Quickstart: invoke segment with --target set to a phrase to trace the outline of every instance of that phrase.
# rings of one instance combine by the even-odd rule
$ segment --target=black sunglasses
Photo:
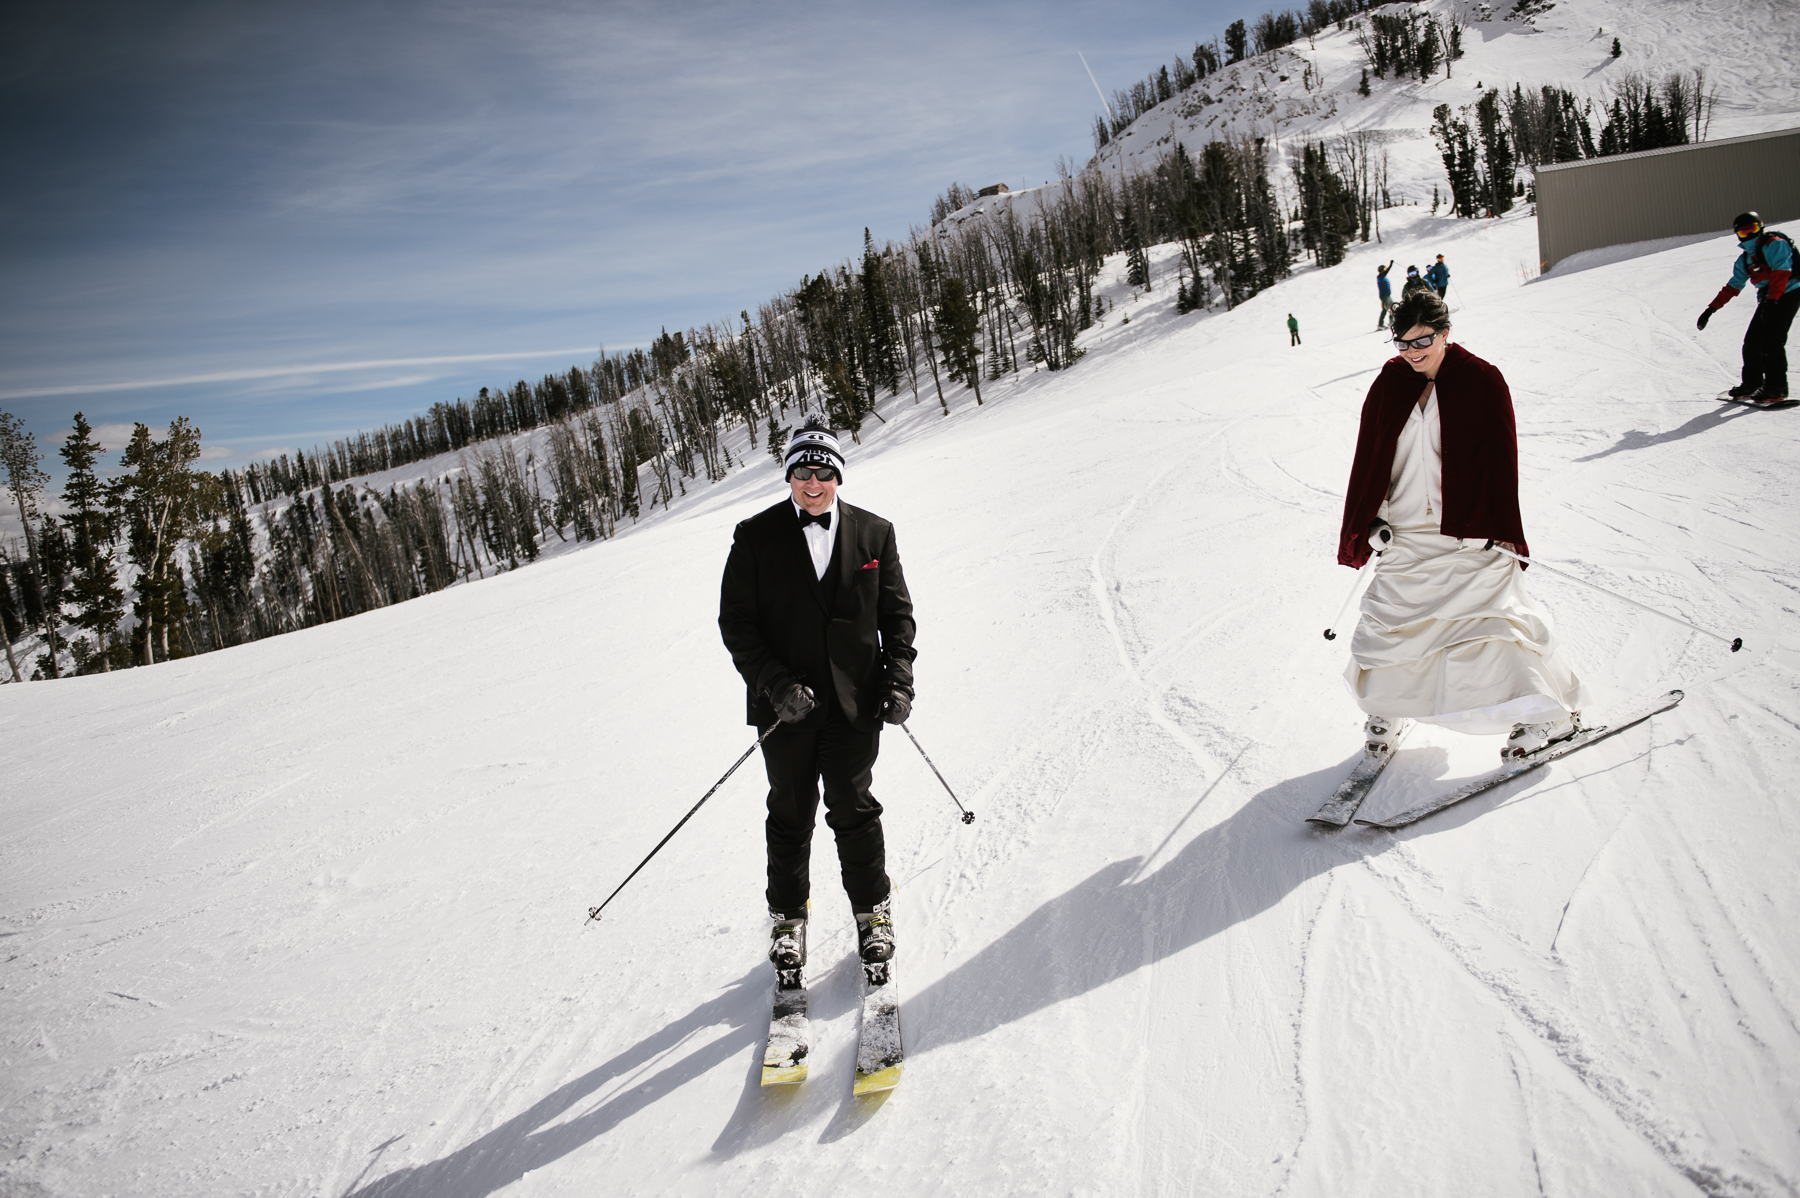
[[[837,480],[837,470],[832,467],[820,467],[796,466],[790,472],[790,477],[805,481],[811,481],[815,479],[824,482],[832,482]]]
[[[1439,335],[1439,332],[1435,331],[1426,336],[1409,340],[1395,337],[1394,343],[1396,347],[1403,351],[1411,349],[1424,349],[1429,347]]]

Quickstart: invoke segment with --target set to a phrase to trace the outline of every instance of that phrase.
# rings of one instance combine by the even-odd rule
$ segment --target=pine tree
[[[864,319],[867,329],[866,372],[870,386],[871,409],[874,389],[885,386],[890,393],[897,394],[900,386],[899,370],[898,323],[884,275],[883,258],[875,250],[869,229],[865,227],[865,250],[859,279]]]
[[[1126,280],[1131,286],[1148,288],[1150,284],[1150,268],[1142,236],[1139,229],[1133,204],[1126,203],[1123,221],[1124,244],[1127,252],[1126,267]]]
[[[217,482],[207,475],[196,475],[191,466],[199,458],[201,433],[182,416],[171,423],[165,440],[157,442],[146,425],[137,424],[120,463],[130,471],[125,480],[125,503],[130,557],[139,568],[137,609],[144,665],[170,657],[170,628],[180,616],[185,600],[184,582],[174,554],[179,544],[195,531],[200,511],[207,506],[209,484]]]
[[[71,623],[93,635],[100,671],[105,672],[110,669],[108,647],[124,612],[124,600],[111,550],[113,538],[106,508],[106,488],[94,474],[94,465],[102,448],[81,411],[74,415],[73,431],[59,451],[68,471],[62,497],[70,512],[63,520],[71,536],[72,573],[69,597],[77,611]]]
[[[1228,53],[1227,65],[1239,62],[1245,58],[1248,39],[1247,27],[1245,21],[1240,19],[1227,26],[1224,36]]]
[[[1616,59],[1622,56],[1622,47],[1619,39],[1615,37],[1612,42],[1611,49],[1611,57]]]
[[[7,486],[17,507],[25,535],[35,594],[40,597],[38,610],[32,616],[41,623],[47,645],[54,647],[58,642],[57,630],[58,614],[53,606],[40,602],[48,588],[32,524],[38,513],[37,498],[49,480],[40,465],[41,455],[36,447],[33,434],[26,430],[18,418],[0,411],[0,467],[4,468]],[[49,660],[50,678],[60,677],[54,651]],[[28,610],[33,606],[27,596]]]
[[[1366,97],[1371,95],[1371,89],[1368,74],[1368,70],[1365,66],[1361,72],[1361,77],[1357,90],[1359,95]]]
[[[978,345],[979,318],[961,278],[951,275],[942,280],[936,322],[947,374],[954,381],[965,382],[974,389],[978,406],[980,402],[980,357]]]
[[[1504,214],[1513,204],[1513,186],[1516,162],[1512,145],[1502,122],[1498,89],[1489,89],[1476,104],[1477,127],[1486,179],[1484,190],[1489,211],[1496,216]]]
[[[1440,47],[1438,28],[1434,19],[1427,19],[1422,34],[1417,42],[1415,52],[1416,69],[1420,79],[1424,80],[1429,79],[1434,72],[1439,61]]]
[[[1449,104],[1440,104],[1434,110],[1433,136],[1437,143],[1450,185],[1454,212],[1457,216],[1472,217],[1478,214],[1482,189],[1477,164],[1477,155],[1471,132],[1466,121],[1452,116]]]
[[[14,593],[13,582],[15,568],[4,550],[0,548],[0,643],[4,644],[6,661],[13,682],[22,682],[23,678],[12,648],[13,642],[22,635],[25,625]]]
[[[37,534],[38,570],[42,586],[41,601],[48,636],[46,651],[37,658],[33,679],[61,678],[58,662],[59,653],[68,647],[59,630],[59,616],[66,597],[70,559],[69,545],[61,527],[55,519],[47,515],[42,518]]]

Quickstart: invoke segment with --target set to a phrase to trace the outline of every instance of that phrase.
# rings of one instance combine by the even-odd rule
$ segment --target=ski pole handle
[[[1483,548],[1500,552],[1520,562],[1536,565],[1540,568],[1584,585],[1620,600],[1630,605],[1726,643],[1734,654],[1743,648],[1742,637],[1731,638],[1693,624],[1680,618],[1638,602],[1566,571],[1558,569],[1540,561],[1529,558],[1507,549],[1490,539]]]
[[[944,788],[962,813],[961,822],[968,824],[974,822],[974,813],[963,806],[946,780],[903,721],[901,727]]]

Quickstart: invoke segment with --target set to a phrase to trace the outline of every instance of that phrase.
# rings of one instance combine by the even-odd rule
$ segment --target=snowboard
[[[1757,402],[1749,399],[1731,396],[1728,392],[1722,392],[1717,396],[1718,401],[1736,404],[1747,408],[1772,410],[1792,407],[1800,403],[1800,398],[1788,398],[1770,403]]]

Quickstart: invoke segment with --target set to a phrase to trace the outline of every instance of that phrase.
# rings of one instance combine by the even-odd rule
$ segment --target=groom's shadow
[[[908,1023],[917,1029],[910,1056],[973,1039],[1066,999],[1087,993],[1254,917],[1329,868],[1384,851],[1394,840],[1357,831],[1323,832],[1304,822],[1349,770],[1354,759],[1261,790],[1227,819],[1195,837],[1152,873],[1143,874],[1144,857],[1113,863],[1036,909],[1025,920],[907,1003]],[[801,1117],[799,1087],[762,1092],[758,1049],[766,1031],[769,974],[759,965],[719,994],[466,1146],[438,1160],[386,1176],[352,1191],[344,1198],[483,1198],[588,1143],[735,1057],[748,1063],[743,1093],[713,1149],[728,1156],[773,1137]],[[699,1042],[683,1055],[570,1119],[567,1115],[597,1093],[697,1038]],[[828,1141],[855,1133],[879,1105],[848,1098],[824,1136]],[[815,997],[850,1002],[852,964],[842,978],[830,974],[809,986]],[[1186,817],[1149,856],[1152,862],[1186,823]],[[1190,818],[1212,791],[1197,796]]]
[[[483,1198],[579,1148],[734,1057],[755,1057],[760,1075],[760,1056],[755,1052],[767,1030],[769,974],[756,967],[718,995],[579,1078],[560,1087],[528,1109],[464,1147],[430,1163],[389,1174],[346,1194],[344,1198]],[[683,1046],[691,1038],[707,1036],[687,1053],[572,1119],[563,1117],[597,1092]]]

